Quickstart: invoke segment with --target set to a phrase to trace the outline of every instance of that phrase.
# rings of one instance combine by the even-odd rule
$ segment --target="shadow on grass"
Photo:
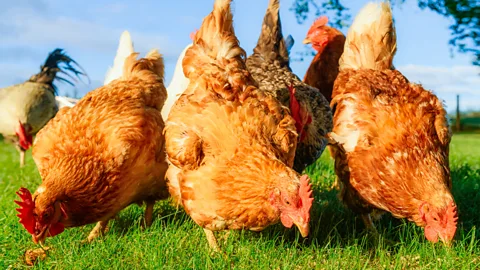
[[[303,239],[296,228],[287,229],[281,224],[271,226],[259,233],[246,231],[235,233],[236,237],[252,240],[263,238],[275,244],[279,244],[301,250],[312,246],[336,248],[345,248],[351,246],[359,246],[363,251],[368,253],[380,246],[387,248],[393,252],[399,247],[406,243],[417,242],[426,242],[422,229],[407,221],[397,219],[386,213],[381,220],[374,222],[383,240],[378,243],[369,238],[361,219],[343,206],[337,197],[337,190],[330,188],[333,181],[333,176],[326,176],[324,180],[319,181],[319,176],[313,176],[313,187],[315,200],[311,212],[311,229],[309,237]],[[480,200],[480,170],[476,170],[467,164],[463,164],[458,166],[452,167],[453,193],[459,209],[459,223],[456,240],[470,239],[470,233],[475,227],[480,226],[479,208],[475,206]],[[154,229],[172,227],[180,227],[186,223],[193,223],[190,218],[182,209],[173,207],[170,201],[157,202],[154,213]],[[108,233],[123,236],[132,230],[139,230],[143,220],[145,207],[131,206],[119,214],[118,218],[110,224],[111,229]],[[200,231],[201,228],[193,224],[194,228]],[[390,245],[389,241],[402,245]]]
[[[120,212],[115,219],[110,222],[109,227],[111,227],[108,233],[114,233],[123,236],[132,230],[141,230],[144,219],[145,205],[139,206],[134,204]],[[174,224],[177,226],[181,226],[189,220],[189,216],[180,208],[178,209],[173,206],[170,200],[163,200],[156,203],[153,214],[153,222],[152,227],[167,227],[168,224]]]
[[[451,173],[453,181],[453,194],[458,207],[459,223],[460,224],[459,228],[469,232],[472,228],[480,226],[480,208],[479,204],[480,200],[480,169],[473,169],[467,162],[454,167],[451,169]]]
[[[312,207],[311,216],[311,230],[308,238],[302,239],[295,228],[287,229],[280,225],[276,225],[266,229],[262,234],[267,238],[274,239],[288,245],[302,249],[302,246],[309,247],[313,245],[320,247],[343,248],[358,244],[366,253],[372,248],[382,246],[394,252],[405,243],[418,242],[427,242],[424,236],[423,229],[408,221],[394,218],[388,213],[384,214],[382,218],[374,223],[382,239],[380,243],[373,241],[366,232],[365,227],[360,217],[344,207],[337,197],[337,190],[330,189],[331,181],[326,180],[326,183],[314,184],[314,193],[315,201]],[[452,167],[453,193],[458,208],[459,222],[455,240],[462,242],[466,240],[472,240],[478,242],[472,234],[476,227],[480,227],[480,207],[477,206],[480,201],[480,170],[474,169],[467,163]]]

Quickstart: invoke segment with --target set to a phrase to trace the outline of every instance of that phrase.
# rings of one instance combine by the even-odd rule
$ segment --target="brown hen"
[[[341,31],[327,25],[328,21],[327,17],[322,16],[314,22],[308,32],[306,37],[303,41],[304,44],[310,44],[311,42],[313,48],[317,53],[311,63],[304,77],[303,81],[309,85],[318,89],[330,104],[332,98],[333,84],[338,75],[339,69],[339,61],[344,49],[345,37]]]
[[[392,69],[392,63],[396,48],[396,36],[389,3],[368,3],[356,18],[348,33],[344,51],[340,61],[340,72],[334,87],[332,105],[336,107],[333,132],[329,135],[335,144],[332,148],[335,159],[335,169],[341,184],[340,198],[350,208],[361,215],[368,228],[375,231],[370,214],[381,212],[390,212],[394,217],[407,219],[424,228],[426,238],[434,243],[439,239],[448,245],[454,237],[457,221],[457,208],[452,195],[448,153],[451,135],[442,103],[433,93],[424,89],[419,85],[411,83],[399,72]]]
[[[146,201],[147,207],[145,219],[148,226],[151,222],[154,200],[166,198],[168,194],[165,179],[167,164],[164,150],[163,121],[161,115],[161,110],[166,98],[166,92],[163,82],[164,68],[163,59],[157,51],[152,51],[144,58],[139,60],[135,59],[138,54],[132,54],[126,60],[122,77],[87,94],[72,108],[64,107],[37,135],[33,148],[33,156],[43,181],[32,197],[27,189],[22,189],[19,194],[23,201],[19,210],[22,224],[32,235],[35,242],[42,241],[48,236],[53,236],[62,232],[65,227],[73,227],[98,222],[94,230],[89,234],[89,241],[104,231],[109,219],[113,218],[119,211],[131,204]]]
[[[289,66],[289,57],[287,47],[283,38],[279,13],[279,0],[270,0],[264,19],[261,33],[253,54],[249,56],[246,62],[249,71],[253,77],[259,84],[259,88],[276,98],[285,106],[289,107],[291,114],[294,119],[299,139],[295,156],[294,169],[300,173],[309,165],[315,162],[323,152],[327,144],[326,134],[332,130],[332,114],[328,102],[318,89],[312,87],[301,81],[292,71]]]
[[[286,227],[297,226],[304,237],[309,233],[309,211],[313,200],[307,176],[302,177],[292,169],[297,137],[293,119],[285,108],[274,98],[259,91],[246,68],[244,59],[245,55],[234,33],[230,4],[231,0],[215,0],[213,12],[205,18],[201,27],[194,37],[193,46],[187,50],[183,63],[184,73],[190,82],[186,91],[181,95],[169,114],[165,130],[167,155],[172,164],[167,172],[170,193],[198,225],[204,228],[210,247],[219,250],[213,231],[231,229],[247,229],[259,231],[270,225],[281,221]]]

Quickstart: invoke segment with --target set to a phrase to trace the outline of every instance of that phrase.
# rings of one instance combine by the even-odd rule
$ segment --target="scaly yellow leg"
[[[204,228],[204,231],[206,235],[206,237],[210,247],[216,252],[220,252],[220,248],[219,248],[217,240],[213,232],[214,231],[209,230]]]
[[[93,240],[101,235],[103,235],[106,229],[108,224],[108,220],[106,221],[101,221],[97,223],[97,224],[92,230],[89,235],[87,239],[88,242],[92,242]]]

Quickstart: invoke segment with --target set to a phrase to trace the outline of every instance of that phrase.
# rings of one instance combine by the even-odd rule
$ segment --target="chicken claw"
[[[105,233],[108,224],[108,220],[106,221],[99,221],[95,227],[92,230],[87,238],[87,242],[91,242],[96,238]]]

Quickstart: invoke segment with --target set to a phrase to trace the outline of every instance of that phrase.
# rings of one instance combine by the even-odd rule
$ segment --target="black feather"
[[[54,90],[55,95],[57,92],[57,88],[53,83],[56,78],[59,81],[67,83],[73,86],[77,82],[77,78],[81,80],[81,76],[88,78],[88,83],[90,83],[90,79],[84,70],[76,61],[71,58],[65,53],[63,49],[57,48],[49,54],[44,64],[40,67],[41,71],[31,77],[28,81],[33,82],[43,83],[51,85]],[[68,79],[57,76],[57,73],[61,73],[66,75]],[[72,73],[73,75],[69,74],[68,72]]]
[[[283,36],[282,31],[281,21],[279,15],[279,0],[270,0],[268,8],[263,20],[262,29],[260,36],[258,40],[257,45],[254,49],[254,54],[260,55],[268,60],[272,60],[279,61],[280,66],[289,66],[289,54],[287,46]]]

